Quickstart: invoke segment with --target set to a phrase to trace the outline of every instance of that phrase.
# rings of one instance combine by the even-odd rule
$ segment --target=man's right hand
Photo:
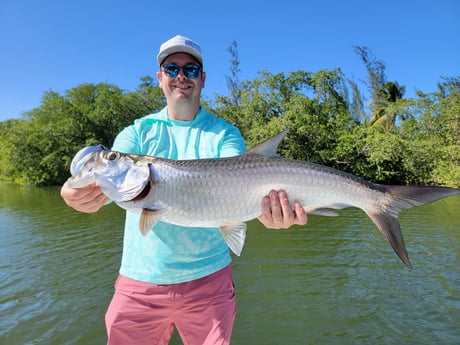
[[[100,188],[94,184],[80,188],[70,188],[66,183],[62,186],[60,194],[68,206],[73,208],[78,211],[86,213],[92,213],[97,211],[104,205],[109,201],[109,198],[103,194]]]

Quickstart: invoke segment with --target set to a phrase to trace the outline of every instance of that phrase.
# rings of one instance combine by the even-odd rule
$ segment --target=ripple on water
[[[401,216],[401,224],[414,270],[405,268],[374,226],[360,210],[343,210],[338,218],[310,217],[308,226],[285,231],[270,231],[261,228],[257,221],[249,223],[247,240],[242,256],[234,258],[234,271],[238,300],[238,312],[233,335],[233,344],[456,344],[459,338],[460,302],[460,239],[458,211],[460,202],[459,198],[404,212]],[[67,208],[59,198],[57,190],[23,191],[10,190],[5,194],[0,188],[0,344],[92,345],[105,343],[104,314],[111,297],[119,265],[122,243],[123,214],[114,204],[93,215],[80,214]]]

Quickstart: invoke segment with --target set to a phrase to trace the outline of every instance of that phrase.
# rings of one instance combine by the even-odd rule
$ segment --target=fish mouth
[[[149,181],[145,186],[141,192],[132,199],[129,201],[136,201],[141,200],[146,197],[149,193],[151,189],[151,184]]]

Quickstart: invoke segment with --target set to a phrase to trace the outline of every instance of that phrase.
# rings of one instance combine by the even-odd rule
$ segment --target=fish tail
[[[400,229],[400,225],[398,219],[398,215],[401,210],[429,203],[453,195],[460,194],[460,190],[454,188],[430,186],[425,187],[415,186],[380,186],[384,193],[378,207],[371,210],[366,210],[367,214],[376,225],[387,241],[401,260],[407,267],[412,268],[404,242],[403,236]]]

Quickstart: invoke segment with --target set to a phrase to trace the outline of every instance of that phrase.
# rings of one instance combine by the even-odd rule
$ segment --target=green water
[[[311,217],[307,226],[284,231],[265,230],[255,221],[249,223],[246,245],[242,256],[234,259],[234,271],[238,302],[238,312],[231,344],[460,344],[460,197],[456,196],[403,212],[400,218],[413,270],[405,268],[372,224],[360,210],[352,209],[344,210],[338,218]],[[123,212],[115,205],[108,206],[96,214],[80,214],[67,207],[60,198],[58,188],[32,189],[0,184],[0,345],[42,344],[51,345],[78,344],[105,344],[104,314],[111,297],[121,255]],[[170,344],[182,344],[176,334]]]

